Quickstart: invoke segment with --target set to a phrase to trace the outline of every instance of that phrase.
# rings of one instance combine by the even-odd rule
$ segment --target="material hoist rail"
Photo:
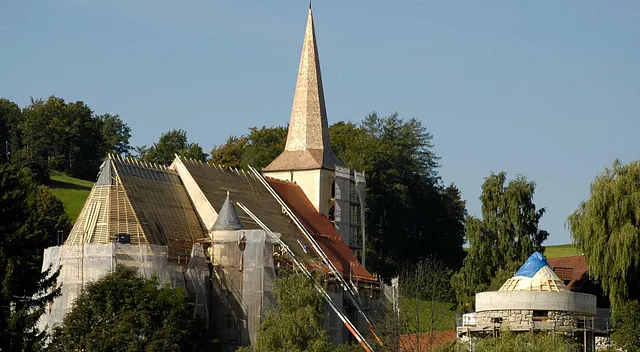
[[[361,305],[357,294],[351,286],[346,281],[342,275],[333,264],[310,233],[295,215],[288,206],[266,180],[261,173],[249,165],[250,170],[254,175],[278,202],[281,206],[283,212],[289,217],[304,236],[311,246],[316,254],[320,257],[323,263],[329,268],[336,279],[347,293],[352,303],[360,315],[365,319],[369,326],[370,331],[380,345],[383,344],[378,334],[374,324],[364,311]]]

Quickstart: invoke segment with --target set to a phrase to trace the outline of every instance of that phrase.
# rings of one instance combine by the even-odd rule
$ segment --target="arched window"
[[[328,219],[333,223],[335,222],[335,205],[331,205],[329,209]]]

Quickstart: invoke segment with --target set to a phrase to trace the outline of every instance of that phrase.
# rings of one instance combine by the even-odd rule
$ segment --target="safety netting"
[[[135,245],[116,243],[102,244],[66,245],[47,248],[44,252],[42,267],[43,272],[51,266],[54,272],[60,270],[56,286],[51,289],[61,286],[61,295],[49,304],[44,314],[39,321],[39,326],[42,330],[50,328],[62,322],[65,315],[72,309],[75,299],[79,296],[86,285],[99,279],[113,271],[118,264],[137,269],[142,276],[149,278],[156,274],[161,284],[170,283],[173,288],[178,287],[186,291],[187,296],[194,305],[193,315],[208,323],[209,317],[206,284],[209,275],[203,248],[201,244],[193,244],[190,260],[186,266],[168,263],[168,251],[167,246],[152,245]]]
[[[273,260],[273,256],[275,240],[262,230],[223,230],[213,232],[212,239],[212,258],[214,270],[213,290],[215,306],[214,311],[214,321],[217,334],[224,348],[235,350],[234,346],[245,346],[256,342],[261,323],[268,309],[274,307],[276,303],[273,294],[273,283],[276,278]]]

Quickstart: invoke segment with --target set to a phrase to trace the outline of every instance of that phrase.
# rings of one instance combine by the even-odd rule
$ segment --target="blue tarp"
[[[548,265],[545,257],[540,253],[536,251],[536,252],[532,254],[516,273],[514,276],[523,276],[531,278],[543,267]]]

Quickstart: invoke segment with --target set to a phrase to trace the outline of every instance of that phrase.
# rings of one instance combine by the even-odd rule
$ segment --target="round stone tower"
[[[513,277],[506,281],[498,291],[476,293],[476,312],[465,315],[463,326],[458,327],[459,335],[476,336],[491,335],[500,330],[507,329],[514,332],[523,331],[553,331],[576,336],[581,343],[587,340],[587,345],[594,345],[588,341],[593,340],[593,323],[596,312],[596,296],[589,294],[571,292],[564,283],[553,271],[542,254],[535,251]]]

